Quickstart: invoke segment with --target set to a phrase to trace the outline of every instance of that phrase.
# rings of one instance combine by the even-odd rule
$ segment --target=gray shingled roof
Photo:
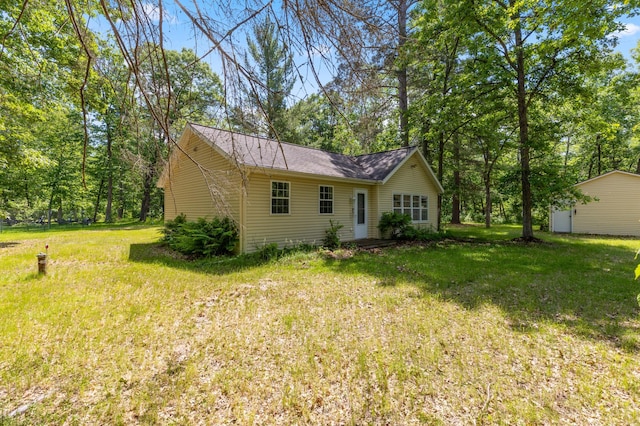
[[[240,164],[249,166],[284,170],[337,178],[357,179],[373,181],[382,181],[418,148],[408,147],[385,152],[358,156],[349,156],[293,144],[280,142],[265,138],[246,135],[210,127],[194,124],[189,124],[192,129],[210,144],[218,147],[230,158]]]

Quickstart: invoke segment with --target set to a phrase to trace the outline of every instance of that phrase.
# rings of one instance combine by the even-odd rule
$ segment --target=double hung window
[[[334,186],[322,186],[322,184],[319,188],[319,214],[333,214]]]
[[[275,181],[271,181],[271,214],[290,214],[290,182]]]

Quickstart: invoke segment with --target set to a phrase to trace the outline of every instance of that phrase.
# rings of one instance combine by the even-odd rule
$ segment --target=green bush
[[[417,228],[413,226],[408,226],[399,238],[414,241],[429,241],[438,240],[442,238],[442,234],[434,231],[430,228]]]
[[[170,245],[175,237],[180,234],[183,225],[187,222],[185,214],[180,214],[173,220],[165,222],[164,228],[161,232],[164,234],[163,241]]]
[[[270,243],[262,246],[257,252],[257,254],[261,260],[265,261],[269,261],[278,257],[281,252],[278,247],[278,243]]]
[[[323,241],[323,246],[331,250],[339,248],[341,245],[339,234],[340,229],[342,229],[344,225],[337,222],[335,223],[330,219],[330,226],[325,232],[325,237]]]
[[[410,228],[412,219],[409,215],[393,212],[384,212],[381,217],[378,228],[383,236],[389,232],[392,239],[399,239],[403,237],[408,228]]]
[[[415,227],[412,224],[412,220],[409,215],[392,212],[386,212],[382,214],[378,227],[383,236],[389,232],[391,239],[397,239],[415,241],[430,241],[442,239],[443,234],[439,232],[435,232],[431,227],[427,228]]]
[[[228,217],[220,218],[214,218],[211,222],[201,217],[194,222],[188,222],[185,215],[181,214],[171,221],[166,222],[163,232],[164,236],[163,241],[167,243],[170,248],[184,254],[199,257],[204,257],[224,255],[229,255],[234,253],[239,239],[238,229],[234,222]]]

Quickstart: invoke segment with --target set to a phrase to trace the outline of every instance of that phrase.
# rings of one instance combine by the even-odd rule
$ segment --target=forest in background
[[[617,31],[623,30],[623,19],[638,13],[635,2],[495,0],[478,4],[473,1],[401,0],[266,2],[248,0],[240,7],[224,1],[164,2],[67,0],[63,2],[0,0],[0,217],[16,222],[145,220],[162,217],[162,192],[154,186],[186,122],[195,122],[353,155],[418,144],[447,191],[439,201],[442,223],[467,221],[523,223],[523,238],[533,238],[533,224],[546,226],[549,205],[581,199],[572,185],[612,170],[640,172],[638,52],[629,60],[614,51]],[[172,15],[179,12],[199,50],[167,48]],[[313,87],[304,95],[294,94],[295,87]]]

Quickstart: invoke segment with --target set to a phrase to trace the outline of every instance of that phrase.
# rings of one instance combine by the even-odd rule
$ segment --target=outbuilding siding
[[[580,233],[614,235],[627,235],[640,236],[640,175],[616,171],[590,180],[577,185],[583,193],[597,199],[585,204],[574,205],[573,224],[573,233]]]

